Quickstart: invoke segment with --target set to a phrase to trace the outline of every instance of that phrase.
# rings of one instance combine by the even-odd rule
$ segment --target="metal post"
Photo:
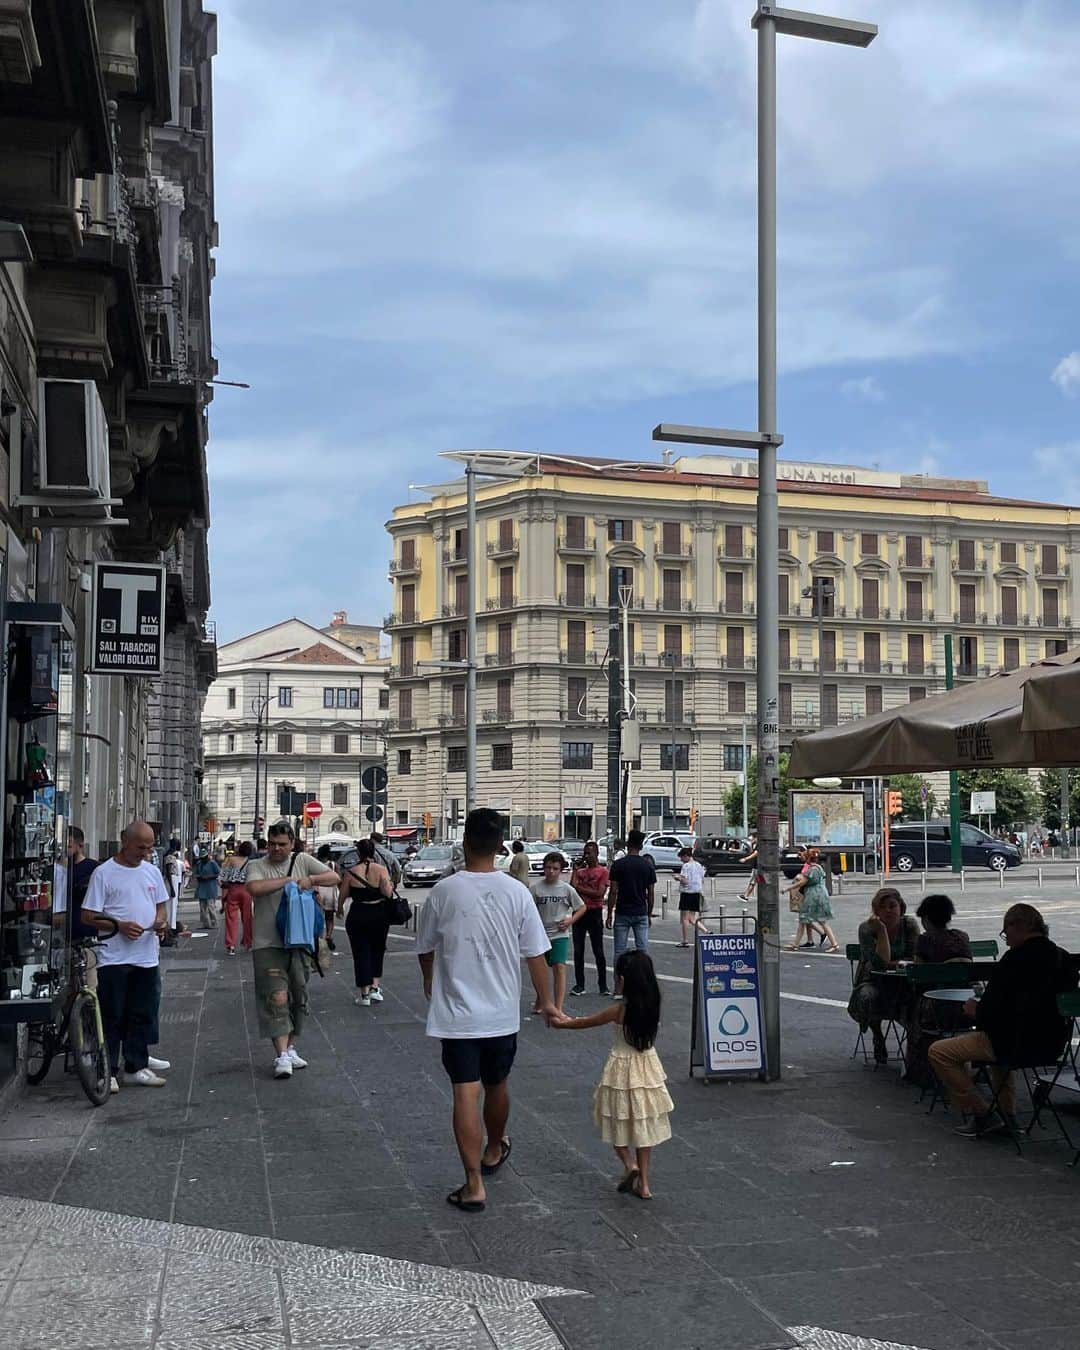
[[[741,752],[742,774],[743,781],[742,786],[742,832],[744,840],[749,837],[748,796],[748,781],[747,726],[745,718],[742,723],[742,741]]]
[[[1070,818],[1071,814],[1069,772],[1068,768],[1060,769],[1060,803],[1061,825],[1061,836],[1066,848],[1071,844]]]
[[[677,743],[676,698],[677,689],[676,680],[676,652],[667,653],[671,668],[671,829],[673,834],[677,828],[677,817],[676,802],[677,782],[676,777]]]
[[[632,587],[622,586],[618,591],[621,625],[621,647],[623,700],[622,711],[624,721],[631,718],[633,710],[630,683],[629,618],[629,609],[632,598]],[[630,828],[628,807],[631,771],[630,756],[629,752],[624,763],[619,810],[619,824],[617,829],[612,829],[613,836],[625,838]],[[620,757],[622,752],[620,735]]]
[[[621,804],[620,779],[621,753],[621,723],[623,695],[620,668],[620,634],[617,573],[616,567],[608,566],[608,726],[607,759],[607,829],[613,839],[619,836],[618,824]]]
[[[778,548],[777,448],[774,440],[760,446],[758,472],[756,581],[758,809],[758,914],[764,960],[762,970],[767,1076],[772,1080],[780,1077],[779,842],[778,632]],[[776,27],[774,18],[761,12],[758,23],[758,431],[777,436],[776,263]]]
[[[466,758],[465,803],[466,814],[474,808],[476,798],[477,758],[477,686],[476,673],[477,651],[476,579],[477,539],[475,468],[471,462],[466,462],[465,470],[467,509],[466,534],[467,563],[466,570],[467,583],[466,592],[467,620],[466,647]]]
[[[949,770],[949,804],[951,868],[954,874],[962,872],[962,852],[960,834],[960,802],[957,770]],[[945,633],[944,639],[945,675],[946,689],[950,690],[955,686],[952,633]]]
[[[813,602],[817,610],[818,658],[819,728],[824,728],[824,696],[825,678],[824,655],[824,595],[825,591],[824,578],[815,577],[812,582],[813,596]]]

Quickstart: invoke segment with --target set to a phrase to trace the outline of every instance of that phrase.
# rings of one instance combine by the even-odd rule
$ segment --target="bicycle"
[[[26,1078],[29,1084],[36,1085],[45,1080],[54,1057],[59,1053],[72,1056],[75,1070],[85,1094],[94,1106],[102,1106],[110,1095],[111,1067],[97,994],[87,986],[87,950],[101,944],[102,937],[77,939],[71,945],[71,976],[62,997],[61,1015],[53,1020],[30,1024]],[[120,927],[110,919],[113,932],[104,936],[111,937]]]

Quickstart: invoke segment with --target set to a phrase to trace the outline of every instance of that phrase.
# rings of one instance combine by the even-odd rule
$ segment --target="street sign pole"
[[[960,802],[957,770],[951,769],[949,775],[950,859],[952,873],[959,874],[962,870],[962,856],[960,834]],[[952,634],[947,632],[944,637],[945,677],[946,690],[952,690],[955,684]]]

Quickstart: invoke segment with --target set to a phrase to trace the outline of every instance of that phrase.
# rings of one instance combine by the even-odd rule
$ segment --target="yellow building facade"
[[[754,738],[756,642],[756,464],[720,455],[686,456],[669,465],[517,454],[506,461],[519,476],[479,482],[477,491],[478,737],[477,802],[500,808],[523,837],[585,837],[605,832],[609,568],[620,567],[616,582],[629,589],[630,674],[642,753],[632,772],[631,800],[643,828],[670,823],[673,763],[676,817],[707,833],[742,825],[724,818],[723,798],[741,772],[743,739]],[[944,634],[953,633],[958,679],[1033,662],[1074,642],[1080,601],[1074,555],[1080,547],[1080,508],[995,497],[983,481],[939,479],[845,466],[781,464],[779,555],[781,738],[927,696],[944,688]],[[467,537],[465,486],[460,480],[427,490],[430,499],[397,507],[389,523],[394,607],[385,624],[392,638],[388,805],[390,824],[431,820],[434,833],[446,834],[464,810],[465,675],[423,663],[465,659]],[[823,580],[832,584],[819,616],[811,596]]]

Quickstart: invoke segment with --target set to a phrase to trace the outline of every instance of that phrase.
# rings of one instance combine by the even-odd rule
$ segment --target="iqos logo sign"
[[[749,1029],[749,1023],[741,1009],[734,1004],[730,1004],[724,1010],[719,1019],[719,1030],[726,1036],[743,1036]]]

